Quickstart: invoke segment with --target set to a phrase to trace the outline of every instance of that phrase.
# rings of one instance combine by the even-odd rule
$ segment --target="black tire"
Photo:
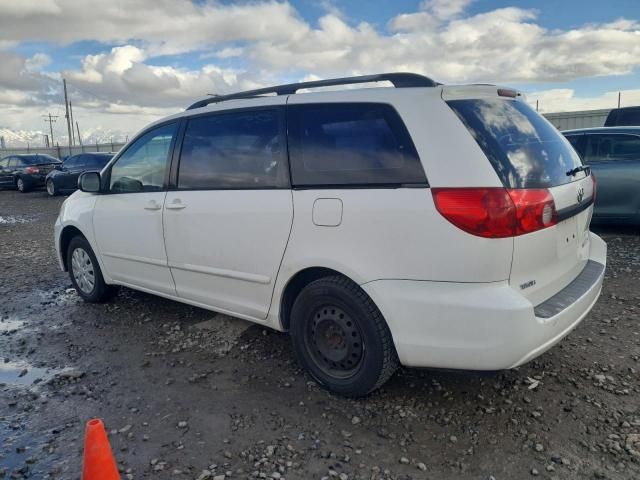
[[[96,257],[87,240],[82,236],[78,235],[70,241],[67,251],[67,267],[72,284],[82,299],[87,302],[92,303],[101,303],[112,297],[116,291],[115,287],[106,284],[103,277]],[[76,279],[76,273],[74,270],[74,253],[78,250],[86,253],[87,261],[90,261],[91,265],[86,267],[91,269],[93,273],[93,283],[92,288],[88,288],[86,281],[81,278]]]
[[[352,397],[364,396],[378,388],[388,380],[400,365],[390,331],[380,311],[366,293],[355,283],[343,276],[331,276],[316,280],[304,287],[294,302],[291,314],[291,334],[294,352],[299,362],[317,382],[336,394]]]
[[[21,177],[17,177],[16,180],[16,186],[17,190],[21,193],[26,193],[29,189],[29,187],[27,183]]]
[[[46,189],[49,196],[57,196],[59,193],[57,189],[56,188],[55,184],[52,179],[48,179],[46,182]]]

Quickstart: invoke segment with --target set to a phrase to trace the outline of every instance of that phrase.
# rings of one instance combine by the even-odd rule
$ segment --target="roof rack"
[[[413,73],[386,73],[384,74],[379,74],[339,78],[295,83],[263,88],[224,95],[218,95],[198,101],[187,108],[189,110],[203,107],[212,103],[217,103],[233,99],[250,98],[266,94],[274,93],[278,95],[285,95],[294,94],[299,90],[307,88],[311,88],[387,81],[391,82],[395,88],[424,87],[434,87],[440,84],[427,77]]]

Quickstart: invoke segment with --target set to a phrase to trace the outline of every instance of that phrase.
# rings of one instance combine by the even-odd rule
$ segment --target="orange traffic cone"
[[[100,419],[91,419],[86,425],[82,480],[120,480],[120,478],[103,423]]]

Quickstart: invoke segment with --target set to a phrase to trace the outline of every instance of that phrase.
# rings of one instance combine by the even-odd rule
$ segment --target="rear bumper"
[[[472,370],[497,370],[519,366],[538,356],[556,344],[576,327],[591,310],[601,291],[604,272],[602,267],[582,288],[569,291],[560,310],[554,309],[541,310],[506,282],[482,283],[464,283],[394,280],[381,280],[361,285],[380,309],[389,325],[401,363],[407,366],[445,368]],[[606,262],[606,243],[591,232],[590,261],[604,266]]]

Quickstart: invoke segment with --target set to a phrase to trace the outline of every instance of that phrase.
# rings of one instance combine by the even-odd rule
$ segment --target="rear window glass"
[[[579,156],[556,129],[524,102],[498,99],[475,99],[471,100],[453,100],[446,102],[463,122],[491,163],[506,188],[547,188],[568,183],[583,178],[585,174],[581,172],[575,176],[567,175],[567,172],[582,164]]]
[[[400,184],[426,184],[426,178],[415,148],[407,130],[396,111],[390,105],[361,103],[335,103],[294,105],[288,107],[288,122],[292,180],[294,186],[344,186]]]
[[[594,161],[629,160],[634,160],[640,158],[640,136],[636,136],[623,134],[589,134],[587,137],[587,146],[584,160],[588,163]]]
[[[29,165],[41,164],[52,163],[61,163],[58,159],[49,155],[43,154],[39,154],[35,155],[24,155],[20,157],[24,163],[24,164]]]
[[[640,108],[625,108],[623,109],[618,109],[611,111],[605,123],[605,126],[640,126]]]

